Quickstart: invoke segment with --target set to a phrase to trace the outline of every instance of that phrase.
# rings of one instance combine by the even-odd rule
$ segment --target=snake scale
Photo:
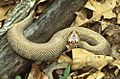
[[[30,41],[25,37],[23,32],[32,21],[33,19],[33,12],[31,12],[25,19],[17,23],[12,25],[12,26],[9,30],[7,34],[7,37],[8,41],[12,48],[15,52],[23,57],[27,58],[28,59],[39,61],[39,60],[42,61],[48,61],[53,59],[59,56],[66,48],[67,41],[69,36],[72,31],[77,31],[80,39],[79,45],[81,46],[79,47],[86,49],[86,50],[94,52],[98,54],[108,54],[109,52],[108,50],[110,49],[110,45],[104,37],[103,37],[99,34],[89,29],[82,27],[70,27],[57,32],[58,33],[55,33],[49,41],[45,43],[35,43],[31,41]],[[89,44],[90,43],[92,44]]]

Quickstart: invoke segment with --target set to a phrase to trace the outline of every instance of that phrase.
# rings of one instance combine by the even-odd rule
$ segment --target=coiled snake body
[[[110,46],[106,39],[99,34],[93,31],[86,28],[80,27],[70,27],[62,30],[54,34],[53,36],[48,42],[44,43],[34,43],[25,38],[24,34],[23,33],[25,29],[32,21],[32,19],[33,13],[30,14],[30,15],[20,22],[16,24],[13,24],[13,25],[9,30],[7,34],[7,38],[9,43],[15,52],[24,57],[28,59],[34,60],[47,61],[53,59],[57,57],[65,50],[68,37],[72,31],[77,31],[80,38],[80,40],[84,40],[79,42],[80,47],[81,47],[89,51],[96,52],[94,53],[101,54],[106,54],[110,53],[108,51],[110,48]],[[87,43],[91,43],[91,45],[89,44]]]

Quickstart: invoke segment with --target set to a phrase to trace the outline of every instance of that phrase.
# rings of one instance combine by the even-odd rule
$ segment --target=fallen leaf
[[[88,0],[85,6],[87,8],[93,11],[96,11],[95,7],[91,4],[90,0]]]
[[[7,18],[6,13],[14,6],[12,5],[5,7],[0,7],[0,21],[6,19]]]
[[[120,68],[120,60],[116,60],[112,63],[111,64],[118,67],[119,70]]]
[[[115,75],[117,76],[119,73],[119,69],[116,69],[114,72]]]
[[[105,75],[105,74],[99,71],[96,71],[98,72],[91,74],[93,75],[89,75],[86,79],[102,79]]]
[[[91,10],[93,10],[93,15],[92,19],[93,17],[96,21],[100,20],[101,16],[104,16],[104,18],[110,18],[108,19],[115,17],[116,17],[116,14],[112,12],[114,11],[112,11],[115,6],[116,6],[116,1],[118,0],[105,0],[105,2],[103,3],[98,2],[94,0],[89,0],[86,5],[85,7]]]
[[[71,25],[71,28],[73,26],[77,26],[77,27],[83,24],[88,21],[87,17],[87,13],[83,8],[81,11],[77,12],[74,13],[77,15],[76,18]]]
[[[102,35],[107,37],[105,37],[109,42],[110,44],[114,45],[115,44],[119,44],[120,42],[120,30],[119,25],[113,24],[109,24],[107,28],[105,29],[104,30],[102,34]]]
[[[53,71],[57,69],[62,69],[67,67],[68,65],[68,63],[60,63],[54,62],[50,64],[47,68],[43,70],[46,75],[48,78],[49,79],[53,79]]]
[[[29,74],[28,79],[48,79],[44,74],[44,73],[40,71],[39,67],[35,64],[33,64],[32,67],[31,72]]]
[[[117,23],[120,24],[120,4],[116,6],[113,11],[116,13],[117,17]]]
[[[109,27],[107,26],[111,23],[102,21],[101,24],[102,28],[102,32],[106,27]]]
[[[62,62],[71,63],[72,61],[72,59],[66,55],[61,55],[58,60],[58,63],[64,63]]]
[[[81,74],[77,76],[73,76],[73,79],[82,78],[86,77],[85,76],[90,74],[90,72],[86,72],[86,73]]]
[[[120,12],[117,17],[117,23],[120,24]]]
[[[97,71],[91,70],[89,71],[84,73],[77,76],[73,76],[73,79],[85,79],[83,78],[88,79],[100,79],[104,76],[106,75],[100,71]]]
[[[0,0],[0,7],[5,7],[9,5],[14,5],[20,1],[21,0]]]
[[[114,10],[113,9],[117,6],[116,5],[117,0],[106,0],[102,3],[96,0],[88,0],[84,8],[78,12],[75,12],[75,13],[77,16],[75,20],[73,22],[71,26],[78,26],[83,25],[83,24],[88,22],[97,21],[101,20],[101,17],[104,17],[105,19],[109,19],[117,17],[116,13],[112,11]],[[90,16],[89,14],[91,14],[91,18]],[[118,16],[118,20],[119,22],[119,18]],[[103,29],[105,28],[104,26]],[[89,16],[90,18],[88,18]],[[87,9],[89,10],[86,10]]]
[[[72,57],[73,59],[72,70],[75,70],[80,69],[87,66],[91,66],[97,68],[99,70],[100,70],[105,66],[110,63],[113,62],[114,58],[109,56],[100,55],[96,55],[93,53],[86,51],[88,50],[77,48],[73,49],[72,50]]]

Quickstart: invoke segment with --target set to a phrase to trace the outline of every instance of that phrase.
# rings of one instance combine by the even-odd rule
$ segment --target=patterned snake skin
[[[28,17],[27,17],[23,20],[22,21],[12,25],[12,26],[9,30],[7,34],[7,37],[8,41],[12,48],[15,52],[23,57],[27,58],[27,59],[44,61],[48,61],[57,57],[63,52],[66,48],[67,41],[69,36],[72,31],[76,31],[78,34],[80,38],[79,46],[82,48],[83,48],[89,51],[93,52],[97,54],[108,54],[109,52],[110,46],[106,39],[99,34],[89,29],[81,27],[70,27],[62,30],[54,34],[53,36],[48,42],[44,43],[36,43],[32,42],[27,39],[26,38],[23,33],[26,27],[30,25],[29,24],[32,22],[33,16],[32,18],[33,14],[34,13],[30,13]]]

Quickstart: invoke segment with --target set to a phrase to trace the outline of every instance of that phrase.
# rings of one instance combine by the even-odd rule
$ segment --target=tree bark
[[[88,0],[55,0],[48,9],[44,12],[43,13],[39,18],[32,23],[31,23],[30,27],[25,30],[25,36],[28,37],[29,40],[36,42],[45,42],[49,40],[54,33],[60,30],[70,26],[70,25],[75,18],[75,16],[74,12],[78,11],[79,10],[84,6],[87,1]],[[17,73],[18,74],[19,74],[27,71],[28,67],[30,70],[31,61],[20,56],[15,53],[11,48],[7,42],[6,37],[6,35],[4,35],[1,39],[0,46],[1,50],[0,48],[0,79],[13,79]]]

